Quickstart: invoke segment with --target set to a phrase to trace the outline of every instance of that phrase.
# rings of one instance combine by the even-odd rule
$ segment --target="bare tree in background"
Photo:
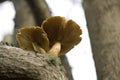
[[[83,9],[84,7],[87,22],[88,30],[89,30],[90,38],[92,46],[93,55],[95,62],[96,69],[98,78],[98,80],[119,80],[120,78],[120,0],[83,0]]]

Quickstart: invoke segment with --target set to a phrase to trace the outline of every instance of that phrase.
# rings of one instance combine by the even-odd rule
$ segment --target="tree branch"
[[[5,80],[17,80],[15,79],[20,80],[24,80],[22,79],[29,80],[68,80],[65,75],[65,71],[63,67],[62,65],[61,67],[61,63],[59,58],[53,55],[49,54],[43,54],[37,53],[30,51],[26,51],[19,48],[3,45],[2,47],[0,44],[0,79]]]

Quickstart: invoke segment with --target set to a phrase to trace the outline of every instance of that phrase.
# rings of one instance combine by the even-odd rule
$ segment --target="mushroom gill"
[[[43,29],[38,26],[35,27],[35,26],[31,27],[25,27],[18,30],[20,31],[16,34],[16,38],[21,48],[28,50],[32,50],[33,52],[33,50],[41,53],[46,53],[48,51],[49,47],[49,41],[47,37],[47,35],[44,31]]]

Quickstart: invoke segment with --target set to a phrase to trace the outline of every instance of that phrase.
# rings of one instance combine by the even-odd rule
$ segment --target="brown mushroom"
[[[47,37],[47,35],[44,31],[43,29],[38,26],[35,27],[35,26],[31,27],[26,27],[19,29],[19,33],[17,33],[16,38],[21,48],[28,50],[36,51],[42,53],[46,53],[48,51],[49,47],[49,41]]]
[[[79,36],[83,33],[82,32],[79,25],[74,22],[75,21],[70,20],[66,21],[64,17],[57,16],[51,17],[44,21],[41,26],[42,26],[42,27],[47,34],[48,36],[48,38],[50,42],[50,50],[47,52],[58,55],[59,56],[63,55],[73,48],[73,47],[81,41],[81,37]]]

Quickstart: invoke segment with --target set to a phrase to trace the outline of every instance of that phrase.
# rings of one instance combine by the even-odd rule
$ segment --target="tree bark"
[[[119,80],[120,78],[120,48],[120,26],[120,0],[83,0],[83,6],[84,8],[87,21],[88,30],[90,35],[90,38],[92,46],[93,55],[95,62],[96,69],[98,78],[100,80]]]
[[[43,54],[37,53],[30,51],[26,51],[19,48],[3,45],[1,46],[0,44],[0,80],[68,80],[66,76],[65,75],[65,70],[63,66],[61,64],[59,57],[49,54]]]
[[[60,57],[62,64],[64,67],[66,71],[66,76],[67,76],[69,80],[74,80],[72,74],[72,69],[70,65],[66,56],[65,55]]]
[[[28,26],[35,26],[36,24],[36,22],[33,11],[32,10],[30,7],[30,6],[27,2],[26,0],[12,0],[13,4],[14,2],[15,12],[16,10],[15,21],[14,19],[15,23],[15,29],[17,29],[21,27]]]

